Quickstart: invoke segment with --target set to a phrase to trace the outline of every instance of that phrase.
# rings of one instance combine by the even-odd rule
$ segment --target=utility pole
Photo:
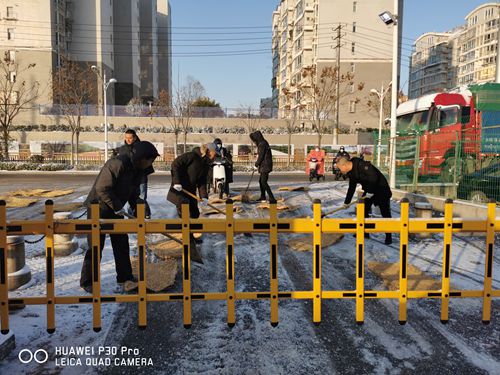
[[[334,30],[338,31],[337,32],[337,37],[333,39],[338,41],[336,46],[337,52],[337,69],[336,76],[337,80],[336,85],[336,120],[335,125],[333,131],[333,145],[337,145],[338,143],[339,120],[340,98],[340,60],[341,38],[341,32],[342,26],[340,23]]]

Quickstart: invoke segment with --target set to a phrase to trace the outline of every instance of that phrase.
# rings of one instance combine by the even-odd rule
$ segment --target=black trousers
[[[260,174],[259,183],[261,194],[261,198],[265,198],[265,193],[267,192],[269,200],[270,201],[275,199],[271,189],[268,184],[269,172],[261,172]]]
[[[380,210],[382,217],[387,218],[391,218],[390,202],[390,198],[385,198],[387,199],[377,200],[377,204]],[[372,205],[374,204],[373,200],[373,196],[372,198],[366,198],[364,199],[365,205],[365,210],[364,214],[365,218],[368,218],[371,212]],[[392,234],[390,233],[386,233],[386,238],[392,238]]]
[[[128,236],[127,234],[111,234],[110,237],[115,261],[115,265],[117,276],[117,282],[124,282],[133,278],[132,269],[130,259],[130,252]],[[89,234],[87,238],[88,244],[88,249],[85,255],[81,273],[80,286],[90,286],[92,283],[92,246],[91,237]],[[100,212],[100,217],[107,219],[123,218],[124,217],[115,215],[113,211],[101,209]],[[105,234],[100,235],[100,253],[102,258],[102,251],[105,241]],[[87,213],[87,218],[91,219],[91,211],[89,206]]]
[[[191,198],[185,197],[183,197],[181,201],[177,204],[176,203],[177,212],[180,219],[182,216],[182,204],[189,204],[189,212],[190,218],[196,219],[199,218],[200,214],[197,201]]]

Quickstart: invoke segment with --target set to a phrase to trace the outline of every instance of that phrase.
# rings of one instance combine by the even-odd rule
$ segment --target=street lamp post
[[[381,157],[381,143],[382,137],[383,115],[383,106],[386,94],[390,88],[392,83],[390,83],[388,87],[384,90],[384,86],[382,82],[382,84],[381,91],[379,92],[375,89],[371,89],[370,92],[376,94],[378,97],[380,102],[379,117],[379,123],[378,142],[377,165],[380,169]]]
[[[91,68],[102,81],[103,83],[103,100],[104,112],[103,110],[104,118],[104,129],[105,147],[104,154],[105,163],[108,159],[108,133],[107,112],[107,90],[110,85],[115,83],[118,81],[112,77],[109,81],[107,81],[105,68],[102,77],[97,67],[94,64]]]
[[[391,110],[390,141],[390,179],[389,183],[391,188],[395,188],[396,184],[396,138],[397,134],[396,119],[396,115],[398,95],[398,49],[399,45],[398,26],[398,12],[399,0],[394,0],[394,13],[386,11],[378,15],[386,25],[392,25],[393,29],[393,40],[392,63],[392,75]]]

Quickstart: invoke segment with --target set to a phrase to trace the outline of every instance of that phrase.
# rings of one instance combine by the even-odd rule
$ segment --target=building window
[[[10,73],[10,81],[11,83],[15,83],[16,81],[16,72],[12,71]]]
[[[350,68],[352,74],[353,73],[355,72],[355,63],[351,63],[351,70]]]
[[[356,111],[356,101],[353,100],[349,102],[349,112],[351,113],[355,113]]]
[[[8,28],[7,31],[7,39],[10,40],[14,40],[14,35],[15,29],[11,28]]]
[[[354,54],[355,52],[355,42],[352,42],[351,47],[351,53]]]
[[[10,19],[14,19],[15,18],[14,7],[10,6],[8,6],[7,9],[6,18]]]
[[[15,60],[15,51],[10,50],[5,52],[5,57],[8,63],[9,62],[14,62]]]
[[[357,1],[353,1],[353,12],[356,12],[357,10]]]
[[[113,52],[111,52],[110,55],[111,61],[113,61]]]
[[[352,32],[355,33],[356,31],[356,22],[353,22],[352,25]]]
[[[354,83],[352,83],[349,85],[349,89],[350,93],[354,93],[355,89],[354,91]]]
[[[110,42],[113,43],[113,36],[114,35],[110,34]]]

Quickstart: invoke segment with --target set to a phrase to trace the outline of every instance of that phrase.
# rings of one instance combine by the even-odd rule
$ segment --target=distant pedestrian
[[[140,141],[134,129],[127,129],[125,133],[124,144],[118,150],[118,155],[126,154],[131,158],[134,151],[135,144]],[[147,200],[148,179],[148,175],[154,173],[154,168],[151,166],[149,170],[145,173],[141,182],[139,186],[139,198],[143,200],[145,204],[145,218],[148,219],[151,217],[151,210]]]
[[[256,131],[250,134],[250,138],[256,145],[258,149],[258,155],[257,160],[255,163],[254,169],[260,173],[259,183],[261,194],[258,201],[265,202],[266,200],[266,191],[270,202],[275,202],[275,198],[273,194],[271,189],[268,184],[269,175],[273,168],[272,152],[268,142],[264,138],[260,131]]]
[[[139,189],[143,176],[150,167],[158,155],[156,148],[149,142],[140,141],[135,143],[134,152],[130,154],[122,154],[108,160],[102,168],[91,189],[84,204],[87,208],[87,217],[91,220],[91,203],[96,200],[99,205],[99,217],[105,219],[124,219],[123,207],[128,202],[136,217],[136,207]],[[110,236],[115,262],[118,283],[137,282],[132,273],[129,251],[128,234],[111,234]],[[81,273],[80,285],[86,291],[92,294],[92,252],[91,239],[89,235],[89,247],[85,255]],[[100,236],[100,244],[99,248],[101,253],[105,242],[105,234]]]
[[[390,200],[392,193],[386,178],[380,171],[369,162],[360,159],[356,157],[349,159],[343,155],[337,162],[337,166],[343,174],[346,174],[349,179],[349,186],[344,203],[344,205],[348,205],[351,201],[358,183],[362,185],[365,208],[365,217],[369,217],[372,204],[379,207],[382,217],[391,219]],[[392,233],[386,233],[385,244],[392,244]]]

